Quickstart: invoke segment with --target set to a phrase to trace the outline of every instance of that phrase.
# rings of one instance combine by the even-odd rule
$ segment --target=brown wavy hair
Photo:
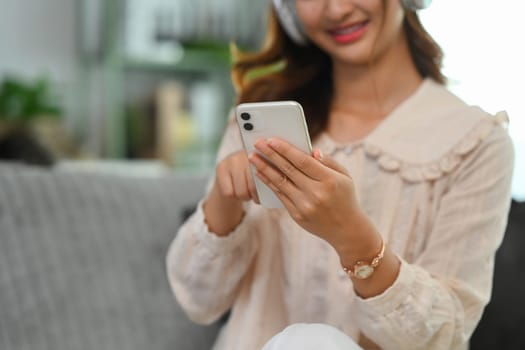
[[[303,106],[311,138],[314,139],[326,128],[332,95],[332,65],[330,57],[314,44],[299,46],[290,39],[278,21],[275,11],[272,6],[269,18],[269,23],[264,44],[261,50],[255,53],[242,53],[234,47],[232,51],[234,59],[234,64],[232,70],[232,80],[238,93],[238,103],[284,100],[296,100]],[[443,84],[447,81],[441,71],[443,58],[443,51],[423,27],[417,14],[412,11],[406,11],[403,25],[407,38],[411,55],[419,74],[424,78],[429,77],[439,83]]]

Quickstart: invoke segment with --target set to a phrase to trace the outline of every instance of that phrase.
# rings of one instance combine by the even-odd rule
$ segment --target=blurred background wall
[[[76,71],[78,67],[75,38],[76,32],[75,2],[68,0],[16,1],[2,0],[0,15],[0,51],[1,55],[0,74],[15,72],[24,75],[35,76],[46,72],[60,82],[69,82],[74,81]]]
[[[443,48],[445,53],[444,71],[449,79],[449,88],[469,104],[478,105],[492,114],[502,110],[507,111],[510,119],[509,132],[514,142],[516,152],[513,188],[514,197],[523,201],[525,200],[525,107],[524,98],[525,66],[525,47],[523,43],[523,32],[521,14],[518,2],[510,0],[435,0],[429,9],[421,12],[421,19],[431,34]]]

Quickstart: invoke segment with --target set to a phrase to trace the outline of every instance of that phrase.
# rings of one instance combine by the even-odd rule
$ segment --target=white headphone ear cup
[[[295,0],[273,0],[273,4],[277,14],[279,20],[282,26],[290,38],[297,44],[302,46],[306,45],[308,41],[301,24],[297,16],[295,5]]]
[[[405,9],[411,10],[414,11],[424,9],[430,6],[432,0],[402,0],[402,3]]]

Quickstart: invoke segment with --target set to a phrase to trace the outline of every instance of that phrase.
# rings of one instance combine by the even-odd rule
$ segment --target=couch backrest
[[[521,350],[525,349],[525,306],[524,302],[525,288],[525,202],[513,201],[510,210],[508,223],[503,241],[496,255],[493,290],[491,300],[487,306],[480,322],[471,339],[471,350],[477,350],[494,349]]]
[[[205,179],[201,177],[144,179],[82,174],[62,173],[44,169],[1,164],[0,169],[0,350],[57,350],[210,349],[219,326],[203,327],[192,324],[177,305],[167,282],[164,262],[166,251],[178,228],[183,210],[195,204],[203,194]]]

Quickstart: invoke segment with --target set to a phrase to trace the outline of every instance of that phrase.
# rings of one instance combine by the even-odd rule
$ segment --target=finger
[[[222,170],[217,168],[216,181],[222,194],[226,196],[227,197],[234,197],[233,181],[230,173]]]
[[[312,185],[312,179],[301,170],[293,163],[282,155],[269,146],[266,140],[258,140],[255,145],[256,149],[262,154],[283,173],[301,188],[305,188]],[[301,156],[305,159],[309,157],[311,161],[315,162],[310,156],[299,150],[296,150],[301,153]]]
[[[333,170],[345,175],[348,175],[348,172],[346,168],[329,156],[324,156],[321,151],[319,148],[317,158],[321,163]]]
[[[292,217],[296,217],[298,212],[297,208],[293,201],[284,193],[277,188],[264,174],[258,171],[257,170],[256,175],[257,177],[272,190],[281,201],[285,207]]]
[[[283,140],[276,138],[272,138],[267,140],[268,147],[284,158],[304,174],[315,180],[321,180],[326,174],[326,169],[319,164],[313,157]]]
[[[326,156],[321,159],[321,162],[328,167],[340,173],[347,174],[347,169],[345,168],[339,163],[332,158],[328,156]]]
[[[246,167],[246,173],[245,178],[246,176],[247,187],[250,194],[251,198],[255,203],[260,204],[260,203],[257,192],[252,174],[249,167]]]
[[[285,194],[294,202],[301,198],[301,192],[294,183],[285,175],[280,171],[270,164],[267,160],[263,159],[260,155],[254,153],[249,157],[250,161],[255,167],[258,172],[262,173],[265,177],[273,186],[276,190],[281,192]]]
[[[236,172],[232,172],[232,177],[233,189],[235,197],[242,200],[249,200],[251,199],[250,194],[248,190],[247,183],[245,176],[245,171],[234,171]]]
[[[312,151],[312,155],[316,160],[321,161],[323,157],[323,154],[321,150],[322,149],[316,148]]]

